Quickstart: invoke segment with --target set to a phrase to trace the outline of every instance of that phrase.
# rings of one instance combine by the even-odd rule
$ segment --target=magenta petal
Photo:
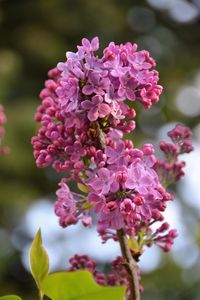
[[[119,97],[124,97],[125,95],[125,90],[123,86],[122,88],[121,84],[118,90],[118,93]]]
[[[85,215],[84,217],[83,215],[82,222],[84,226],[91,226],[92,224],[92,220],[91,216],[89,216]]]
[[[89,193],[88,199],[90,203],[94,204],[100,201],[101,199],[99,196],[94,193]]]
[[[105,150],[106,155],[108,156],[112,156],[114,151],[112,147],[108,146],[107,146]]]
[[[66,128],[70,128],[74,126],[75,122],[75,118],[71,117],[69,118],[67,118],[65,124]]]
[[[94,121],[98,119],[99,114],[98,113],[98,109],[95,107],[91,109],[88,113],[88,118],[90,121]]]
[[[98,95],[96,95],[92,97],[92,101],[94,105],[97,105],[101,103],[102,101],[103,103],[103,99],[102,96]]]
[[[91,95],[93,93],[94,89],[92,85],[88,84],[83,87],[82,92],[86,95]]]
[[[110,191],[114,193],[118,191],[119,189],[119,184],[116,180],[111,184]]]
[[[88,110],[92,108],[93,108],[93,103],[91,101],[87,100],[86,100],[82,102],[81,105],[83,109]]]
[[[103,183],[101,179],[100,178],[96,178],[92,180],[90,184],[90,185],[94,191],[95,190],[96,192],[100,192],[103,186]]]
[[[126,91],[127,98],[132,101],[134,101],[136,99],[135,92],[132,90],[128,88]]]
[[[105,115],[109,115],[111,111],[110,107],[106,104],[103,103],[99,105],[99,115],[101,118],[107,116]]]
[[[99,48],[99,41],[98,37],[94,37],[91,42],[91,44],[93,51],[97,51]]]
[[[152,183],[152,178],[149,178],[151,177],[147,175],[141,178],[141,184],[148,185],[150,186]]]
[[[132,180],[134,179],[128,178],[126,182],[125,183],[125,187],[129,189],[134,189],[136,186],[135,182]]]
[[[71,102],[67,105],[66,112],[70,112],[74,110],[76,110],[77,106],[77,102]]]
[[[109,193],[110,189],[110,185],[104,185],[102,188],[102,193],[105,194],[105,195]]]
[[[63,88],[62,87],[58,87],[56,90],[56,92],[57,96],[62,98],[63,94]]]
[[[68,68],[67,67],[66,63],[61,62],[57,64],[57,66],[58,70],[63,71],[64,71]]]
[[[151,210],[149,206],[147,205],[142,205],[141,210],[142,213],[145,217],[150,218],[151,216]]]
[[[144,195],[148,193],[148,191],[143,185],[139,185],[137,188],[137,191],[142,195]]]
[[[111,75],[114,77],[119,77],[120,73],[118,70],[119,69],[114,69],[111,71]]]
[[[88,39],[84,38],[82,40],[82,45],[87,48],[91,47],[90,46],[90,41]]]
[[[110,171],[106,168],[101,168],[98,172],[98,174],[99,176],[104,178],[104,179],[112,177],[110,175]]]
[[[138,166],[131,168],[131,171],[130,169],[129,173],[131,176],[132,177],[136,178],[134,179],[139,179],[141,176],[141,170],[139,166],[137,167]]]
[[[99,85],[100,77],[100,75],[96,72],[92,72],[91,74],[90,72],[89,80],[92,84],[97,85],[95,86]]]
[[[121,153],[124,149],[124,144],[121,140],[121,143],[120,140],[117,144],[117,149],[115,150],[119,153]]]

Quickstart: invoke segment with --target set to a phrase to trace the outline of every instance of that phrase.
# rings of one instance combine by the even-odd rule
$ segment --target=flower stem
[[[137,267],[137,263],[133,257],[132,255],[129,247],[127,238],[123,230],[124,229],[121,229],[117,230],[118,239],[119,241],[122,254],[123,257],[125,261],[125,267],[127,272],[127,276],[129,283],[130,290],[130,294],[127,298],[126,300],[140,300],[139,280],[138,276]]]
[[[39,300],[43,300],[44,293],[43,295],[43,293],[40,289],[39,292]]]

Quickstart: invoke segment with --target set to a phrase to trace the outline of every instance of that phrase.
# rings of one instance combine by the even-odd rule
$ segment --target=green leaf
[[[139,252],[140,249],[137,241],[132,238],[131,237],[128,241],[128,245],[131,250],[135,253]]]
[[[39,229],[32,243],[30,251],[30,261],[31,271],[34,278],[39,289],[40,289],[41,285],[41,283],[48,274],[49,270],[49,260],[48,255],[45,249],[42,244],[42,241],[41,230]]]
[[[23,300],[21,298],[15,295],[8,295],[0,297],[0,300]]]
[[[73,272],[60,272],[51,274],[46,277],[42,283],[43,292],[52,300],[108,300],[113,299],[118,300],[122,300],[124,296],[125,292],[125,287],[103,287],[95,283],[91,274],[87,271],[77,271]]]
[[[89,193],[89,190],[87,186],[81,183],[77,183],[77,185],[80,191],[84,192],[85,193]]]

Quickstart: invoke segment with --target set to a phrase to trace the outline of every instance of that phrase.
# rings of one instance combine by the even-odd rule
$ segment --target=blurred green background
[[[138,126],[132,137],[138,146],[145,140],[158,144],[158,140],[172,123],[183,122],[194,129],[195,151],[188,160],[188,175],[175,192],[178,204],[171,204],[169,218],[180,227],[180,239],[172,254],[151,253],[144,262],[144,273],[141,280],[145,288],[142,298],[148,300],[200,300],[200,215],[200,99],[200,1],[170,0],[122,0],[0,0],[0,102],[4,105],[8,120],[4,142],[11,150],[10,156],[0,158],[0,294],[16,293],[28,300],[37,299],[34,284],[27,270],[27,259],[25,253],[32,238],[36,225],[43,221],[53,209],[49,202],[41,201],[39,206],[33,206],[41,199],[54,199],[59,176],[49,169],[41,170],[36,168],[32,154],[31,137],[36,133],[37,125],[33,119],[36,108],[40,102],[38,95],[47,76],[47,71],[61,61],[65,61],[65,51],[74,51],[83,37],[92,38],[98,34],[102,50],[111,40],[119,43],[128,41],[138,43],[140,49],[147,49],[156,60],[160,76],[160,82],[165,88],[159,104],[154,105],[151,111],[143,111],[136,105]],[[67,264],[67,253],[63,253],[61,259],[59,242],[70,244],[70,234],[65,240],[61,233],[52,228],[49,222],[46,226],[46,235],[58,235],[48,243],[59,247],[59,251],[54,248],[52,256],[57,258],[64,269]],[[53,224],[57,223],[56,217],[52,217]],[[31,222],[35,224],[30,230]]]

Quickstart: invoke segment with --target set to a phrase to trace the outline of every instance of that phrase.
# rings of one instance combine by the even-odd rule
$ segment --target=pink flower
[[[92,220],[91,216],[87,215],[84,215],[82,218],[82,224],[87,227],[87,226],[91,226],[92,224]]]
[[[55,214],[59,217],[60,226],[65,227],[68,225],[77,223],[77,219],[75,215],[76,207],[75,201],[72,194],[63,179],[60,184],[60,190],[59,188],[56,194],[58,198],[54,205],[55,210]]]
[[[105,199],[104,195],[100,195],[100,196],[92,192],[90,192],[88,196],[88,199],[90,203],[94,205],[94,212],[99,213],[105,210],[106,206],[106,197]]]
[[[67,174],[68,179],[62,179],[57,193],[57,200],[55,204],[55,212],[59,219],[60,225],[65,227],[81,220],[84,226],[90,226],[92,222],[91,211],[97,214],[97,223],[98,231],[104,242],[111,238],[117,240],[116,230],[121,229],[138,244],[137,257],[143,252],[143,245],[150,246],[153,242],[165,250],[170,250],[177,233],[173,230],[168,230],[166,223],[154,230],[151,224],[165,220],[162,213],[166,210],[167,201],[172,200],[172,196],[166,191],[165,187],[179,179],[184,173],[183,168],[186,164],[178,160],[179,154],[188,153],[192,150],[191,133],[189,129],[179,125],[169,133],[172,143],[161,142],[160,148],[166,157],[160,161],[154,154],[154,147],[150,144],[144,144],[141,149],[135,148],[132,141],[127,139],[123,140],[124,134],[131,133],[135,128],[135,111],[132,107],[135,101],[140,102],[145,109],[149,109],[153,103],[157,102],[162,91],[162,87],[158,84],[159,75],[155,69],[155,62],[145,50],[137,51],[137,45],[129,43],[117,45],[112,41],[103,51],[103,57],[95,54],[99,47],[99,41],[96,36],[92,41],[84,38],[76,53],[70,52],[65,53],[67,60],[58,64],[56,68],[48,72],[49,78],[40,94],[42,101],[37,110],[35,118],[41,125],[37,135],[32,139],[34,154],[38,167],[46,167],[52,165],[57,172]],[[81,194],[71,193],[66,181],[77,181]],[[0,138],[3,137],[3,124],[5,120],[0,108]],[[94,264],[83,257],[77,260],[79,264],[83,258],[83,263],[94,270]],[[105,283],[105,277],[98,275],[98,282]],[[115,277],[109,276],[110,282],[115,282]]]
[[[91,42],[88,39],[84,38],[82,40],[82,48],[87,52],[93,52],[98,50],[99,48],[99,41],[98,37],[94,37]]]
[[[88,78],[88,82],[83,87],[82,92],[86,95],[90,95],[94,93],[98,95],[104,95],[107,90],[108,90],[110,83],[110,81],[108,77],[102,77],[101,73],[92,71],[94,72],[90,72]]]
[[[156,184],[159,181],[155,172],[149,168],[146,167],[144,163],[139,159],[136,160],[136,161],[132,163],[128,169],[127,173],[128,177],[127,181],[125,183],[126,188],[132,189],[142,194],[147,194],[150,189],[155,188]]]
[[[108,146],[107,146],[105,150],[105,154],[106,154],[108,158],[107,162],[109,163],[107,164],[112,164],[117,162],[122,156],[123,158],[125,148],[124,143],[120,140],[116,142],[116,146],[115,148]]]
[[[112,185],[114,181],[115,177],[115,174],[106,168],[102,168],[97,171],[97,177],[94,178],[90,180],[88,184],[92,189],[93,190],[99,194],[108,194],[109,191],[112,190]]]
[[[125,198],[121,204],[120,205],[120,212],[121,210],[122,214],[127,215],[131,215],[135,210],[135,206],[134,202],[130,199],[129,198]]]
[[[147,60],[146,62],[146,52],[144,51],[140,51],[129,55],[128,57],[128,61],[130,62],[132,66],[135,70],[140,70],[138,71],[142,70],[149,69],[152,67],[152,63],[151,65]]]
[[[137,84],[136,80],[134,78],[122,77],[120,81],[120,83],[121,83],[119,87],[118,94],[119,96],[126,99],[126,98],[132,101],[134,101],[136,98],[135,89],[136,91]]]
[[[79,90],[78,81],[76,78],[70,77],[69,76],[68,80],[60,82],[60,86],[57,87],[56,92],[60,100],[59,101],[61,108],[67,112],[75,110],[77,106],[78,94]]]
[[[108,115],[110,114],[110,108],[108,104],[104,103],[103,102],[103,97],[99,95],[95,95],[97,96],[93,96],[91,101],[87,100],[86,100],[81,103],[81,105],[84,110],[88,110],[87,117],[88,115],[88,119],[92,122],[95,121],[99,118],[103,118]]]

